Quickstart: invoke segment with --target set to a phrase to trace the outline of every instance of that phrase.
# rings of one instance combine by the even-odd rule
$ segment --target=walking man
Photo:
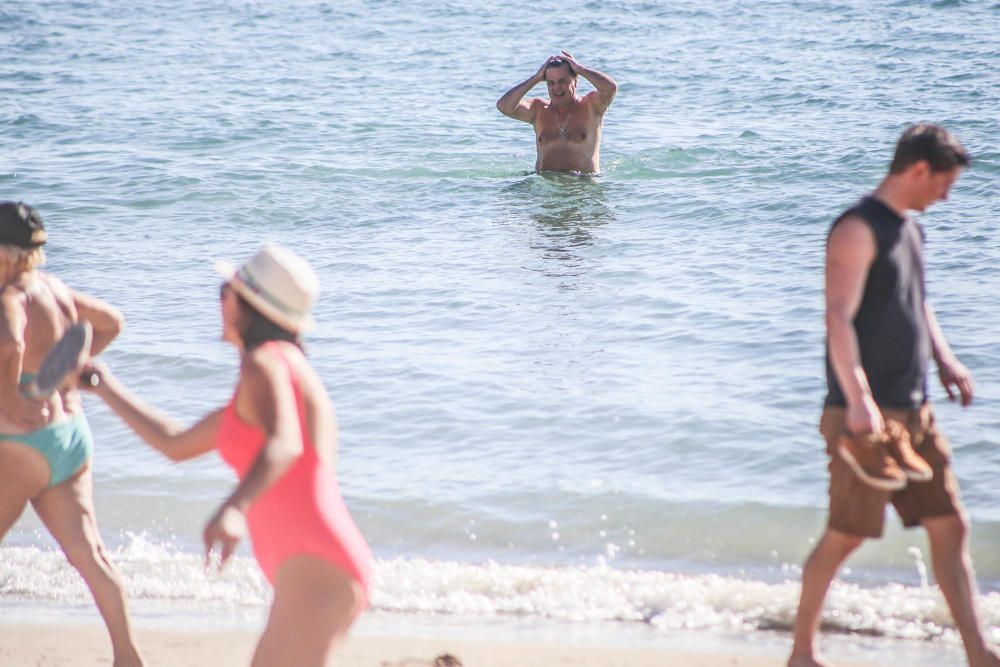
[[[959,398],[965,407],[973,401],[973,384],[969,371],[955,358],[924,295],[923,229],[906,215],[907,210],[923,211],[937,201],[946,199],[950,188],[970,159],[953,134],[936,125],[920,124],[908,128],[900,138],[888,174],[872,194],[863,198],[834,222],[826,244],[827,395],[820,425],[830,457],[829,515],[827,529],[803,567],[802,586],[789,667],[822,667],[828,664],[817,658],[814,645],[827,588],[844,561],[865,539],[882,536],[886,502],[891,501],[906,528],[922,525],[928,534],[935,577],[960,632],[970,667],[1000,667],[1000,658],[986,643],[975,610],[976,589],[967,546],[969,528],[951,464],[950,446],[936,424],[927,395],[927,358],[933,355],[941,381],[951,399]]]
[[[592,174],[600,172],[600,143],[604,114],[614,98],[618,88],[617,83],[607,75],[582,65],[564,50],[561,56],[551,56],[533,76],[512,88],[497,101],[497,109],[507,117],[533,124],[536,136],[537,157],[535,171],[556,171]],[[524,96],[536,85],[543,81],[547,84],[549,99],[533,98],[524,101]],[[579,74],[586,79],[597,89],[580,98],[576,93]]]

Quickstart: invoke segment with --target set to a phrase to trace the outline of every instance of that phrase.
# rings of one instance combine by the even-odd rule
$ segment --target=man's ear
[[[916,178],[923,179],[929,176],[932,170],[930,164],[927,160],[922,159],[914,163],[910,168],[911,175]]]

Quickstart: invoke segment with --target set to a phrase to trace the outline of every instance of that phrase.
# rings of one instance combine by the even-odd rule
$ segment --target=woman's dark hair
[[[255,309],[250,303],[237,293],[238,302],[245,319],[240,334],[244,347],[248,351],[266,342],[274,340],[290,342],[305,352],[300,336],[278,325]]]

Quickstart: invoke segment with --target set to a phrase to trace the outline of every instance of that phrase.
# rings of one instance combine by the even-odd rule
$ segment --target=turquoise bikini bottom
[[[85,416],[81,414],[69,420],[51,424],[38,430],[22,434],[0,434],[0,441],[11,441],[24,444],[36,450],[46,458],[50,469],[49,489],[68,479],[81,470],[90,459],[93,451],[93,437]]]

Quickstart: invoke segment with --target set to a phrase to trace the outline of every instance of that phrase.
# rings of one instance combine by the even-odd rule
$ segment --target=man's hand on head
[[[585,69],[569,52],[564,50],[561,52],[562,56],[556,56],[567,62],[574,73],[578,75]]]
[[[551,56],[547,58],[540,68],[536,73],[535,77],[540,81],[545,81],[545,72],[549,65],[552,61],[558,57],[556,56]]]

